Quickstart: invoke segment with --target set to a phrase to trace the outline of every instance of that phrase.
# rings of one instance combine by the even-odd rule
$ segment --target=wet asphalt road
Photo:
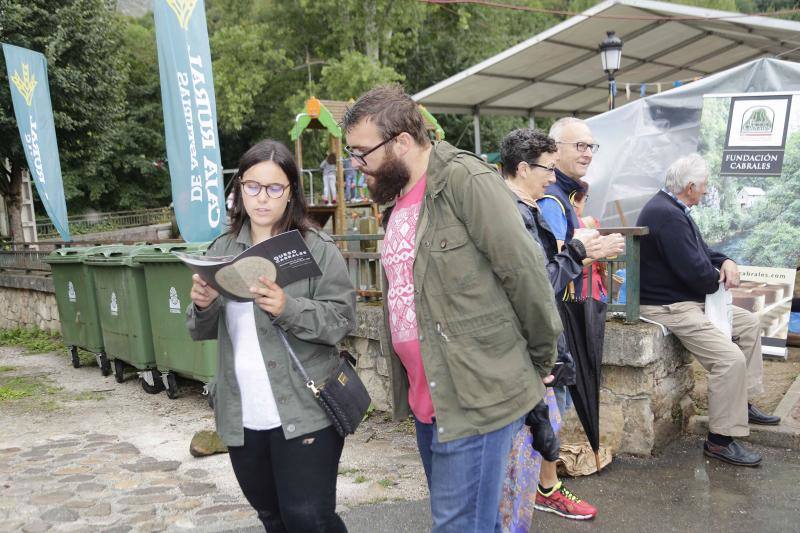
[[[596,520],[585,522],[571,521],[552,515],[536,512],[534,531],[584,531],[617,533],[664,532],[723,532],[727,533],[800,532],[800,451],[753,446],[765,457],[761,467],[755,468],[734,467],[702,456],[702,438],[684,437],[669,446],[662,455],[652,458],[617,457],[600,475],[566,481],[567,486],[579,496],[596,505],[600,511]],[[384,503],[353,508],[342,514],[350,533],[409,532],[422,532],[430,530],[430,515],[427,499],[416,502]]]

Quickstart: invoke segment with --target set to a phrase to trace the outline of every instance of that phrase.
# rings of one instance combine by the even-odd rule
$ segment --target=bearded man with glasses
[[[343,127],[354,166],[366,175],[369,191],[374,201],[389,205],[382,216],[386,230],[380,257],[387,278],[384,311],[388,339],[381,348],[389,353],[395,419],[414,415],[418,448],[428,482],[434,533],[501,530],[499,507],[507,459],[514,435],[521,429],[525,416],[540,402],[545,391],[543,381],[554,365],[560,322],[553,298],[531,298],[535,294],[553,294],[544,267],[544,253],[528,235],[512,196],[495,169],[470,152],[462,151],[443,141],[431,142],[416,103],[398,86],[376,87],[361,97],[345,114]]]

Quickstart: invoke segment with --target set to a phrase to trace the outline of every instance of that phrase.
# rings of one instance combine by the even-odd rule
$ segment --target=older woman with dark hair
[[[611,250],[621,251],[622,237],[618,235],[612,239],[600,238],[595,230],[581,229],[560,250],[557,239],[539,211],[537,200],[544,198],[546,186],[556,181],[555,171],[558,154],[557,143],[541,131],[527,128],[512,131],[501,141],[501,155],[504,176],[510,189],[516,196],[518,208],[530,236],[543,247],[546,260],[546,269],[555,294],[560,297],[572,282],[583,276],[583,264],[586,259],[595,259],[607,256]],[[536,509],[551,512],[575,519],[591,519],[597,514],[596,508],[576,497],[557,479],[555,462],[542,460],[539,489],[536,496]],[[558,338],[558,359],[552,375],[546,385],[553,387],[559,408],[562,413],[568,408],[566,386],[574,383],[574,363],[563,334]],[[549,502],[546,506],[541,500],[546,497]]]
[[[322,272],[320,277],[298,281],[282,288],[265,277],[260,277],[261,286],[251,288],[254,301],[241,303],[225,299],[201,278],[194,274],[187,324],[194,340],[218,339],[219,347],[217,370],[212,395],[218,432],[229,449],[231,462],[241,488],[268,532],[341,532],[347,529],[335,511],[338,465],[344,442],[295,369],[275,327],[281,328],[311,379],[321,382],[339,360],[336,345],[354,328],[355,294],[343,259],[333,240],[310,224],[297,166],[287,147],[273,140],[260,141],[241,157],[235,178],[230,230],[212,243],[206,254],[213,256],[234,255],[279,233],[299,229]]]

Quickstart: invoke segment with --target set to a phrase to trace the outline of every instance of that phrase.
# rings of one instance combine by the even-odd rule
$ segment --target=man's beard
[[[392,154],[374,172],[367,172],[373,179],[367,181],[367,186],[373,201],[379,204],[385,204],[393,200],[409,182],[410,178],[410,171],[406,164],[400,159]]]

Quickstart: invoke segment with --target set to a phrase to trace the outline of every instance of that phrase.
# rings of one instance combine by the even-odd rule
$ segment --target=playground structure
[[[323,129],[328,133],[329,153],[336,154],[336,197],[338,201],[333,205],[318,205],[314,203],[313,192],[313,185],[309,188],[312,192],[308,207],[310,215],[322,228],[333,215],[333,234],[339,235],[346,233],[346,208],[370,208],[373,217],[377,218],[377,206],[369,200],[358,202],[346,202],[343,159],[343,132],[341,126],[349,102],[344,101],[320,100],[312,96],[305,103],[303,111],[297,114],[290,135],[295,147],[295,157],[301,172],[301,186],[305,187],[303,177],[307,172],[311,176],[310,171],[303,166],[302,133],[308,129]],[[444,131],[433,116],[420,104],[419,108],[425,121],[426,128],[435,140],[444,139]]]

